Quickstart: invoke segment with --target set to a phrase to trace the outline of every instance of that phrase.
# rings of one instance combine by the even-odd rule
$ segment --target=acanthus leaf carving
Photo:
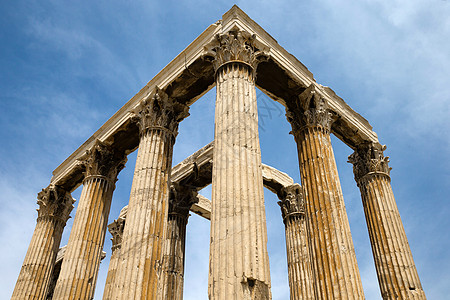
[[[376,143],[368,143],[359,146],[355,151],[355,152],[348,157],[348,162],[353,164],[353,168],[355,179],[358,182],[365,176],[368,174],[374,174],[381,173],[389,176],[391,168],[388,165],[389,161],[389,157],[385,157],[383,153],[387,146]]]
[[[38,197],[37,204],[39,205],[38,212],[38,220],[47,217],[54,218],[60,222],[64,226],[69,218],[71,212],[74,207],[73,204],[76,200],[72,198],[71,194],[61,187],[54,185],[50,185],[38,193]]]
[[[133,117],[132,117],[139,127],[141,134],[145,134],[149,129],[161,129],[170,132],[174,137],[177,135],[178,125],[183,119],[189,116],[189,107],[176,101],[171,98],[163,91],[157,87],[152,92],[142,99],[138,106],[133,112]]]
[[[236,27],[231,30],[223,34],[217,34],[209,44],[204,47],[205,52],[203,55],[204,59],[211,61],[216,72],[223,65],[230,62],[241,62],[250,66],[255,71],[257,66],[259,63],[268,59],[268,55],[266,50],[262,46],[257,43],[256,35],[240,30]]]
[[[172,183],[171,185],[169,197],[169,215],[173,214],[174,215],[178,215],[188,217],[190,209],[193,204],[198,203],[197,192],[196,188],[192,186],[176,183]]]
[[[291,124],[294,132],[310,127],[319,127],[328,133],[331,131],[331,127],[338,117],[336,113],[329,109],[327,100],[313,83],[308,88],[299,95],[298,99],[296,99],[287,103],[286,114],[287,119]]]
[[[117,219],[112,222],[112,223],[108,225],[108,229],[112,236],[112,252],[121,247],[122,240],[125,223],[125,219]]]
[[[112,252],[113,252],[121,247],[121,246],[123,235],[126,219],[128,209],[128,205],[124,207],[123,207],[121,211],[120,212],[119,217],[110,224],[108,226],[108,231],[111,233],[112,237]]]
[[[284,221],[288,216],[298,215],[305,215],[305,200],[303,194],[302,187],[298,184],[294,184],[289,186],[283,187],[278,193],[278,198],[281,200],[278,203],[280,207],[282,212],[282,217]]]
[[[91,149],[87,150],[85,154],[80,158],[78,160],[80,164],[85,170],[85,178],[92,176],[103,176],[114,183],[116,181],[118,173],[124,168],[127,161],[126,153],[121,152],[101,141],[97,139]]]

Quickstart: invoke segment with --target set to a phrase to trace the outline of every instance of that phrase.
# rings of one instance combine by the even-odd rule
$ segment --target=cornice
[[[353,149],[362,142],[378,142],[377,136],[368,122],[353,110],[329,88],[316,83],[311,72],[298,60],[279,45],[277,41],[236,6],[224,14],[221,20],[211,25],[190,44],[151,80],[84,143],[59,166],[54,170],[51,184],[61,185],[72,191],[80,185],[83,178],[80,174],[81,170],[77,164],[77,160],[94,145],[95,141],[107,142],[119,147],[123,144],[122,140],[126,135],[126,152],[132,152],[138,147],[138,130],[131,123],[132,113],[146,96],[158,87],[172,97],[187,105],[191,105],[214,86],[214,73],[212,65],[203,59],[204,47],[218,34],[223,34],[234,28],[245,31],[251,35],[255,35],[255,43],[266,50],[271,62],[263,62],[283,71],[289,81],[289,86],[297,90],[305,89],[312,84],[317,88],[321,90],[331,110],[338,115],[340,121],[333,124],[331,131]],[[286,101],[291,101],[277,91],[272,90],[262,82],[257,81],[256,85],[275,100],[286,105]],[[267,72],[261,67],[261,72]],[[128,134],[121,134],[121,132],[128,132]],[[258,77],[262,74],[258,71]]]

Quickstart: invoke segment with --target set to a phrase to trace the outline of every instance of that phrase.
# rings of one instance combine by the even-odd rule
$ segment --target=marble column
[[[169,199],[169,211],[167,229],[167,235],[165,241],[163,259],[163,271],[162,278],[160,282],[160,288],[162,292],[163,299],[174,300],[183,300],[184,269],[186,232],[186,227],[189,215],[190,206],[198,201],[196,189],[194,188],[173,183],[171,189]]]
[[[89,299],[93,298],[102,251],[113,192],[118,174],[125,164],[127,158],[123,154],[97,140],[93,147],[80,159],[81,166],[85,168],[85,178],[83,182],[83,188],[66,250],[59,277],[53,295],[53,299]]]
[[[280,206],[285,227],[286,241],[287,258],[290,293],[290,300],[305,299],[315,299],[314,293],[313,282],[311,272],[311,266],[308,245],[308,240],[307,227],[305,217],[305,203],[301,186],[298,183],[285,187],[277,194],[280,199],[278,203]]]
[[[111,252],[112,252],[109,264],[107,276],[104,290],[103,295],[103,299],[108,300],[113,298],[113,288],[119,259],[123,233],[126,218],[127,210],[127,205],[121,211],[117,220],[108,225],[108,229],[112,236],[112,243]]]
[[[383,299],[426,299],[417,271],[392,190],[390,182],[390,169],[388,165],[389,159],[382,154],[386,147],[376,143],[359,145],[353,154],[349,156],[349,160],[354,166],[355,179],[360,190],[372,248],[379,283]]]
[[[47,295],[45,299],[53,299],[53,295],[56,284],[61,270],[61,267],[66,248],[66,246],[62,246],[59,250],[57,254],[51,280],[47,291]]]
[[[168,184],[171,168],[173,147],[177,133],[179,122],[189,115],[187,106],[181,104],[170,98],[161,90],[157,88],[144,98],[135,111],[135,119],[140,129],[140,140],[138,153],[128,208],[126,224],[124,231],[120,258],[114,286],[114,299],[162,299],[161,293],[157,292],[159,281],[161,277],[163,246],[167,228],[169,188]]]
[[[346,211],[330,137],[331,125],[335,118],[335,114],[328,109],[326,100],[315,86],[311,84],[297,99],[287,103],[287,117],[292,126],[292,132],[296,141],[298,149],[301,178],[307,208],[306,215],[310,237],[310,255],[317,299],[364,299],[364,295]]]
[[[15,299],[19,300],[26,299],[46,299],[47,291],[50,282],[63,231],[73,207],[74,200],[69,193],[59,186],[51,185],[39,193],[37,202],[39,206],[37,222],[36,227],[23,264],[11,299]]]
[[[240,31],[231,31],[221,35],[217,35],[206,48],[205,58],[212,60],[215,69],[216,87],[215,133],[212,186],[211,242],[210,249],[209,299],[240,299],[271,299],[269,261],[267,250],[267,234],[264,202],[261,157],[259,140],[257,106],[255,84],[255,72],[258,62],[265,56],[257,45],[256,37]]]

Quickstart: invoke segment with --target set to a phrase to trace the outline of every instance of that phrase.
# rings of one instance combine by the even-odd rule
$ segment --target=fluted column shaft
[[[360,189],[362,198],[365,215],[381,292],[383,299],[426,299],[412,255],[406,235],[394,197],[390,182],[388,162],[388,157],[384,157],[383,153],[384,147],[378,144],[364,145],[358,149],[348,158],[354,165],[355,178]]]
[[[163,260],[163,270],[161,287],[163,291],[164,299],[173,300],[183,300],[183,294],[184,272],[185,251],[186,229],[188,215],[184,215],[173,213],[169,213],[167,228],[168,228],[166,241],[165,242]]]
[[[123,155],[117,155],[113,150],[98,141],[93,147],[81,160],[86,169],[86,176],[83,182],[83,188],[62,265],[60,273],[52,299],[89,299],[93,298],[103,246],[109,212],[117,174],[123,167],[125,162]]]
[[[212,48],[216,71],[216,89],[215,134],[212,187],[211,241],[210,250],[209,299],[217,300],[244,299],[271,299],[269,261],[267,250],[267,235],[264,202],[260,145],[259,141],[257,107],[254,72],[255,65],[253,60],[256,50],[252,38],[242,32],[231,32],[215,38]]]
[[[305,216],[305,204],[300,185],[296,184],[283,188],[279,196],[281,200],[277,203],[280,205],[285,226],[286,242],[287,259],[290,293],[290,300],[305,299],[315,299],[314,292],[314,288],[311,271],[311,265],[308,246],[308,237]]]
[[[111,254],[105,286],[103,294],[103,299],[113,299],[113,290],[120,253],[121,246],[124,226],[125,222],[125,218],[119,218],[112,223],[108,225],[108,229],[113,236],[112,241]]]
[[[291,123],[298,149],[301,179],[305,194],[308,227],[310,236],[310,251],[316,294],[317,299],[364,299],[364,295],[349,225],[330,138],[330,129],[334,116],[332,112],[328,110],[326,101],[312,85],[299,97],[299,101],[293,104],[288,110],[288,119]]]
[[[167,235],[165,240],[163,258],[163,269],[162,278],[160,282],[160,288],[163,299],[172,300],[183,300],[184,270],[185,252],[186,232],[186,228],[189,215],[189,211],[192,204],[198,202],[196,188],[185,185],[176,184],[172,184],[169,199],[169,211],[167,227]]]
[[[170,170],[173,143],[172,136],[163,130],[153,130],[141,137],[128,208],[127,221],[124,231],[118,273],[115,284],[118,288],[114,293],[115,299],[158,299],[156,291],[157,281],[160,276],[163,240],[167,214],[167,203],[168,191],[167,182]]]
[[[167,228],[168,208],[168,181],[171,169],[173,147],[178,126],[178,122],[187,116],[187,107],[174,103],[161,90],[157,89],[142,101],[136,113],[136,119],[140,128],[141,134],[138,153],[128,208],[126,223],[124,230],[120,257],[114,286],[113,299],[163,299],[157,289],[161,277],[162,261],[162,250]]]
[[[74,201],[70,195],[60,187],[50,186],[38,194],[38,204],[39,204],[37,224],[22,267],[11,299],[15,299],[19,300],[26,299],[46,299],[47,291],[50,282],[64,227],[72,209]]]

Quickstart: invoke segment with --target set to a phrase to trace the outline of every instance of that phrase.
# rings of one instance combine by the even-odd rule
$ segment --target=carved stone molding
[[[305,215],[305,201],[303,195],[302,187],[298,184],[294,184],[289,186],[282,188],[278,195],[279,199],[278,203],[281,208],[283,221],[288,217],[298,215]]]
[[[355,150],[355,152],[348,157],[348,162],[353,164],[353,168],[355,179],[358,182],[363,179],[366,175],[371,174],[382,174],[389,177],[391,168],[388,166],[389,158],[384,156],[383,152],[387,147],[378,143],[371,143],[362,145]]]
[[[70,213],[74,207],[73,204],[76,201],[72,197],[70,193],[58,186],[54,186],[50,185],[38,193],[38,199],[37,204],[39,205],[38,214],[38,220],[45,218],[53,218],[60,222],[64,226],[70,217]]]
[[[251,35],[247,32],[235,28],[228,32],[223,34],[217,34],[209,44],[204,47],[204,51],[203,58],[212,62],[216,72],[222,65],[232,62],[237,62],[244,63],[251,67],[254,72],[257,66],[260,62],[268,59],[268,55],[261,46],[258,46],[256,42],[256,34]]]
[[[125,223],[125,218],[117,218],[119,219],[113,221],[112,223],[108,225],[108,229],[112,236],[112,252],[121,247],[122,240]]]
[[[106,177],[109,181],[114,183],[116,181],[118,173],[124,168],[127,161],[125,153],[121,153],[115,149],[107,145],[99,140],[97,140],[92,148],[85,153],[79,160],[81,166],[85,168],[85,178],[92,176],[102,176]]]
[[[128,206],[124,206],[120,212],[119,217],[110,224],[108,225],[108,229],[112,236],[112,252],[113,252],[121,247],[122,240],[124,228],[125,225]]]
[[[149,130],[158,129],[167,131],[175,137],[177,135],[178,125],[183,119],[189,116],[189,107],[176,101],[171,98],[163,91],[157,87],[143,99],[133,113],[134,114],[133,118],[139,127],[141,135],[145,134]]]
[[[189,211],[192,205],[198,203],[197,190],[193,187],[176,183],[172,183],[169,196],[169,215],[179,215],[184,217],[188,217]]]
[[[305,128],[312,127],[319,127],[328,133],[330,132],[332,123],[337,119],[337,115],[329,109],[327,101],[313,83],[306,90],[301,93],[296,101],[287,102],[286,114],[287,120],[291,123],[294,133]]]

